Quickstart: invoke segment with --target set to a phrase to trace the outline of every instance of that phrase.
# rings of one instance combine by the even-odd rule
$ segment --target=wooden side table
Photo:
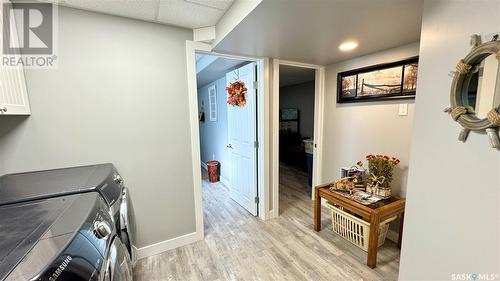
[[[351,212],[362,217],[365,221],[370,222],[370,233],[368,247],[367,265],[371,268],[375,268],[376,264],[378,247],[379,228],[380,222],[392,217],[399,215],[400,217],[399,235],[398,242],[398,248],[401,248],[405,203],[405,199],[392,197],[375,203],[370,205],[364,205],[329,190],[330,184],[315,187],[314,218],[314,228],[317,232],[321,230],[321,197],[332,203],[338,205]]]

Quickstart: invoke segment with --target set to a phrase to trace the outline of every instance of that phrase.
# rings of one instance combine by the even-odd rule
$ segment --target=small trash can
[[[209,181],[213,183],[218,182],[220,179],[220,162],[213,160],[207,162],[208,172]]]

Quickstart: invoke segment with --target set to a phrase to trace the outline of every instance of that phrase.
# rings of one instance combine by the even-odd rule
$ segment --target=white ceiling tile
[[[220,18],[224,13],[224,11],[196,4],[182,0],[161,0],[157,20],[163,23],[192,28],[197,28],[215,25]]]
[[[50,2],[61,5],[86,10],[144,20],[151,21],[188,28],[197,28],[215,25],[235,0],[40,0],[38,1]]]
[[[155,20],[159,3],[158,0],[105,0],[107,1],[99,0],[59,0],[60,4],[71,7],[87,10],[96,11],[104,13],[139,19],[151,21]]]
[[[215,8],[224,11],[225,11],[230,7],[233,2],[233,0],[184,0],[184,1],[200,5]]]

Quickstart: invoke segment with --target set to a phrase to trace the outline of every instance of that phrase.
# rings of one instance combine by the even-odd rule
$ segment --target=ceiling
[[[44,0],[42,1],[56,3],[60,5],[114,15],[155,22],[182,27],[193,29],[194,28],[206,27],[215,25],[235,0],[136,0]]]
[[[221,41],[215,47],[215,51],[263,57],[269,57],[325,65],[386,49],[418,41],[420,36],[421,19],[423,0],[308,0],[264,0]],[[359,47],[349,52],[342,52],[337,48],[344,40],[354,40],[359,42]]]
[[[279,70],[279,81],[280,87],[282,87],[294,85],[312,81],[315,79],[315,69],[296,67],[294,66],[280,65]]]
[[[231,59],[223,57],[210,55],[196,54],[197,86],[199,88],[219,79],[225,76],[225,74],[250,62],[246,61],[237,59]]]

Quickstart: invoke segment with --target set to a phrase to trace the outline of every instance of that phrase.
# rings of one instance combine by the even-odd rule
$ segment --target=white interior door
[[[256,133],[256,91],[254,83],[256,80],[256,67],[255,63],[250,63],[236,70],[226,74],[227,85],[239,79],[244,82],[248,90],[246,97],[246,105],[242,107],[227,105],[228,113],[228,146],[231,164],[230,194],[231,198],[255,216],[257,215],[257,164],[256,160],[257,150],[255,143],[257,138]]]

